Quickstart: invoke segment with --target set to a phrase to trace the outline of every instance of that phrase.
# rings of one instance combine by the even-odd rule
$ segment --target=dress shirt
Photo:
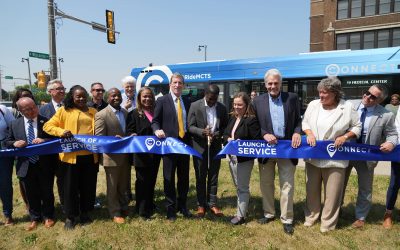
[[[375,109],[376,105],[375,105],[371,107],[367,107],[367,111],[365,120],[364,125],[362,137],[362,141],[364,144],[366,136],[368,134],[369,124],[372,116]],[[364,105],[361,101],[361,104],[359,106],[357,112],[358,110],[359,117],[361,117],[362,111],[363,107],[364,109]]]
[[[284,112],[283,105],[280,93],[279,96],[276,98],[271,97],[271,95],[269,95],[269,105],[272,123],[273,127],[274,135],[278,138],[284,138],[285,136],[285,127]]]
[[[181,97],[179,97],[181,105],[183,116],[184,128],[186,134],[187,131],[187,116],[185,107],[184,103],[182,99],[182,95]],[[177,97],[171,92],[170,92],[173,99],[174,105],[175,105],[176,113],[178,112],[177,101],[178,97]],[[178,118],[178,115],[177,116]]]
[[[56,112],[62,105],[62,103],[59,103],[55,102],[52,98],[51,102],[52,101],[53,106]]]
[[[15,120],[15,119],[11,111],[7,109],[8,108],[2,105],[0,107],[2,113],[0,113],[0,140],[4,140],[7,136],[8,132],[8,128],[11,123],[11,121]]]
[[[126,131],[126,122],[123,112],[120,110],[115,109],[115,108],[110,105],[109,106],[110,108],[116,116],[119,122],[124,133],[125,135]],[[121,136],[123,136],[122,134]]]
[[[208,126],[211,128],[211,133],[213,133],[215,132],[215,128],[217,119],[216,109],[216,105],[215,103],[212,107],[208,106],[206,100],[204,99],[206,109],[207,121]]]
[[[24,121],[26,137],[28,140],[29,133],[28,128],[29,130],[29,122],[27,122],[31,119],[27,119],[24,115]],[[37,124],[37,117],[33,119],[32,118],[33,122],[32,123],[34,131],[35,137],[36,139],[38,135]]]
[[[126,110],[129,112],[133,110],[135,107],[136,109],[136,95],[135,93],[131,99],[132,101],[132,106],[128,109]],[[122,93],[122,98],[121,107],[125,109],[125,105],[128,99],[129,99],[126,94],[127,93]]]

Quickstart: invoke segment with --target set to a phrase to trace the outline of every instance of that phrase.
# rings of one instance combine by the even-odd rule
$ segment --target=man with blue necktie
[[[36,229],[39,223],[44,219],[45,227],[49,228],[55,225],[54,216],[54,197],[53,190],[55,163],[59,155],[34,155],[27,157],[22,156],[17,158],[16,169],[17,174],[25,188],[29,207],[29,213],[31,221],[25,230],[30,231]],[[44,142],[52,137],[43,131],[43,125],[48,119],[38,114],[39,112],[38,108],[32,99],[27,97],[23,97],[17,102],[18,110],[22,113],[23,117],[21,117],[11,123],[9,136],[7,138],[5,143],[8,148],[22,148],[32,144],[39,144]]]
[[[362,100],[352,100],[353,105],[359,114],[362,125],[361,135],[357,142],[358,143],[380,146],[380,150],[385,153],[392,151],[397,144],[398,136],[394,122],[395,117],[392,112],[389,111],[379,104],[383,102],[387,96],[387,90],[384,85],[376,84],[368,88],[370,89],[363,94]],[[352,225],[353,228],[361,228],[365,225],[365,221],[371,207],[374,170],[378,162],[376,161],[366,161],[361,160],[357,161],[350,161],[349,166],[346,170],[345,185],[345,191],[349,177],[349,176],[353,167],[356,169],[358,178],[358,193],[355,210],[356,221]]]

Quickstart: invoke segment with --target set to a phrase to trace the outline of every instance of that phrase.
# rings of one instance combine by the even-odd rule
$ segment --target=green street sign
[[[5,76],[5,79],[13,79],[13,76]]]
[[[32,57],[42,59],[49,60],[49,54],[36,52],[29,51],[29,57]]]

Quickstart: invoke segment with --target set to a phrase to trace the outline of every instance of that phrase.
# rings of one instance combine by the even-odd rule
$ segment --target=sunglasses
[[[53,90],[62,91],[66,91],[66,88],[62,87],[56,87],[58,88],[54,88]]]
[[[377,100],[378,98],[378,97],[372,94],[368,91],[366,91],[365,90],[364,95],[368,97],[372,100]]]
[[[102,93],[106,91],[103,89],[92,89],[93,90],[91,91],[102,92]]]

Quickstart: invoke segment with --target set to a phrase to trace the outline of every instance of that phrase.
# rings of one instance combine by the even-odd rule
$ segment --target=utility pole
[[[57,69],[57,63],[56,46],[55,25],[55,17],[54,0],[48,0],[48,18],[49,38],[49,50],[50,70],[50,80],[56,79],[58,70]]]

